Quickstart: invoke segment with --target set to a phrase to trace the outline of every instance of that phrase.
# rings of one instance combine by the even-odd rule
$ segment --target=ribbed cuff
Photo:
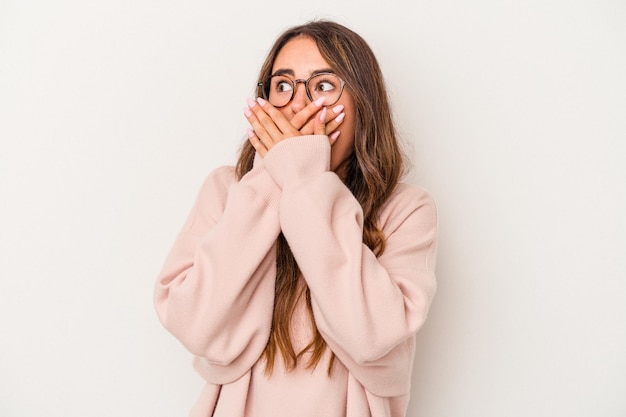
[[[324,135],[306,135],[286,139],[275,145],[265,156],[263,161],[267,170],[278,186],[282,188],[296,184],[305,180],[313,175],[323,173],[330,170],[330,145],[328,136]]]

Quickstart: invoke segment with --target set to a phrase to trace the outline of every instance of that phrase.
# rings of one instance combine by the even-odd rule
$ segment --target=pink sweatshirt
[[[362,241],[362,208],[349,190],[329,167],[330,147],[326,135],[294,137],[280,142],[263,159],[257,155],[253,169],[238,182],[233,167],[220,167],[210,174],[203,185],[196,202],[159,275],[155,290],[155,306],[161,322],[195,356],[194,367],[207,383],[190,414],[195,417],[404,417],[408,404],[416,333],[423,323],[436,288],[435,275],[437,217],[434,201],[424,190],[401,183],[380,212],[379,225],[387,239],[385,251],[378,259]],[[301,364],[295,371],[285,372],[281,357],[277,355],[273,374],[268,379],[263,372],[265,364],[261,356],[269,337],[272,316],[276,268],[275,240],[282,229],[311,292],[313,310],[317,328],[336,357],[331,376],[327,373],[329,351],[314,370],[307,369]],[[310,341],[309,319],[303,303],[292,320],[292,336],[296,352]]]

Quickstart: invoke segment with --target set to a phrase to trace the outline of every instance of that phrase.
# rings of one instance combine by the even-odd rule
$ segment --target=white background
[[[0,417],[168,417],[185,415],[200,391],[201,379],[192,372],[189,354],[161,326],[152,307],[152,288],[157,274],[205,176],[218,165],[234,163],[246,126],[241,110],[252,93],[257,72],[272,41],[284,28],[317,17],[333,18],[359,32],[373,47],[385,72],[399,126],[416,168],[410,180],[427,187],[438,201],[440,220],[439,290],[428,321],[419,336],[409,417],[616,417],[626,415],[626,99],[626,4],[622,1],[561,0],[389,1],[256,2],[245,6],[239,2],[128,0],[0,0]]]

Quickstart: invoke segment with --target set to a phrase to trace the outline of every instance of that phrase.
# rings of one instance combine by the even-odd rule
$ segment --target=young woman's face
[[[293,39],[284,45],[276,57],[272,70],[272,75],[281,70],[290,70],[293,75],[293,79],[307,79],[315,73],[324,72],[332,72],[330,66],[321,55],[315,41],[307,37],[301,36]],[[338,102],[330,106],[330,110],[341,103],[344,107],[345,118],[338,129],[341,133],[331,148],[331,157],[330,166],[332,170],[336,170],[340,165],[353,151],[354,137],[355,109],[354,102],[349,90],[349,86],[346,86]],[[303,83],[299,83],[291,102],[279,109],[289,120],[310,102],[306,93]]]

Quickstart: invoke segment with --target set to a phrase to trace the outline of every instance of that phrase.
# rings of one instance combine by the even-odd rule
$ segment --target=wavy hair
[[[346,81],[346,87],[353,97],[356,111],[354,135],[354,148],[342,168],[346,174],[343,181],[361,205],[363,212],[363,241],[378,257],[385,250],[385,237],[377,225],[377,217],[379,210],[391,194],[405,172],[405,158],[398,141],[382,72],[373,51],[361,36],[341,24],[326,20],[315,20],[286,30],[276,40],[260,70],[258,82],[266,80],[271,74],[274,62],[282,47],[295,37],[305,36],[315,41],[321,54],[336,74]],[[276,354],[280,352],[287,370],[293,370],[304,353],[312,352],[306,366],[311,369],[317,366],[325,352],[327,346],[315,324],[309,288],[299,283],[300,270],[282,232],[277,239],[277,271],[272,326],[268,342],[263,354],[266,361],[265,374],[272,374]],[[312,323],[313,339],[301,352],[295,352],[290,336],[290,321],[301,297],[305,297],[307,310]],[[255,150],[246,139],[241,150],[236,167],[237,176],[240,180],[253,166]],[[327,367],[330,376],[335,357],[333,353]],[[256,92],[257,96],[262,96],[259,86]]]

